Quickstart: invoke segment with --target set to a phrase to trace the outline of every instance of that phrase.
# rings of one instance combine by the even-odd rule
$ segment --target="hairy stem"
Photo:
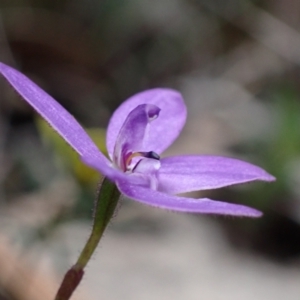
[[[120,193],[117,188],[115,184],[106,178],[104,178],[101,185],[97,198],[95,202],[94,211],[94,219],[93,226],[91,234],[82,251],[76,263],[67,271],[55,298],[55,300],[69,300],[72,294],[76,288],[79,284],[84,274],[84,269],[94,252],[109,222],[112,217],[119,199]]]

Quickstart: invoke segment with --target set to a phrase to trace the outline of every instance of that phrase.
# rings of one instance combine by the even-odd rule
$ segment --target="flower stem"
[[[109,222],[112,217],[119,199],[120,193],[117,188],[115,184],[106,178],[104,178],[101,184],[99,192],[97,198],[95,202],[94,211],[94,221],[92,230],[91,234],[82,251],[76,263],[67,271],[55,298],[55,300],[68,300],[71,296],[74,291],[79,284],[84,274],[84,269],[89,261],[97,246]]]

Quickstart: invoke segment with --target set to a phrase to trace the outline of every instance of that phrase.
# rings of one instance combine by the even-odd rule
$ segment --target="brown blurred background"
[[[20,70],[35,81],[65,107],[87,128],[96,128],[90,132],[98,141],[99,148],[104,148],[103,132],[114,109],[129,96],[144,89],[155,87],[172,87],[182,92],[189,110],[188,121],[180,137],[165,154],[213,154],[233,156],[258,164],[278,178],[273,184],[258,183],[197,194],[256,207],[264,212],[264,217],[257,220],[168,213],[125,200],[102,242],[74,299],[147,299],[266,300],[300,300],[300,79],[300,0],[253,1],[239,0],[34,0],[0,0],[0,60]],[[42,123],[32,109],[1,80],[0,92],[0,300],[52,299],[64,272],[74,262],[88,235],[91,222],[91,211],[99,176],[80,165],[73,153]]]

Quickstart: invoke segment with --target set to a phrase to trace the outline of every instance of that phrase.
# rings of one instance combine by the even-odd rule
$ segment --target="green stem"
[[[85,267],[89,261],[97,246],[109,222],[112,217],[119,199],[120,193],[117,188],[115,184],[106,178],[104,178],[101,185],[97,198],[95,202],[94,213],[94,221],[92,230],[91,234],[82,251],[77,261],[66,274],[56,295],[55,300],[68,300],[80,282],[83,276]]]

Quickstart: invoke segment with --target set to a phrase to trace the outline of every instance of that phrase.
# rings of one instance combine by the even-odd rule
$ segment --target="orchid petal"
[[[128,182],[116,182],[119,189],[124,195],[137,201],[148,205],[160,208],[167,209],[174,211],[209,214],[217,214],[254,217],[258,217],[263,214],[258,210],[241,205],[211,200],[206,198],[198,199],[188,198],[165,194],[154,190],[139,186],[135,185],[128,184]]]
[[[20,95],[26,101],[61,135],[64,139],[80,156],[82,160],[89,160],[91,166],[96,165],[102,173],[106,175],[106,172],[110,169],[108,159],[99,151],[97,147],[81,126],[70,113],[67,112],[60,104],[24,75],[12,68],[0,62],[0,72]]]
[[[136,94],[121,104],[113,114],[110,120],[107,131],[107,150],[112,160],[113,158],[113,153],[115,144],[120,131],[129,113],[136,107],[141,104],[152,104],[158,106],[161,110],[159,117],[155,122],[149,131],[147,138],[145,138],[144,143],[145,148],[150,149],[147,151],[154,151],[160,154],[176,139],[185,123],[187,113],[185,105],[179,92],[169,89],[157,88]]]
[[[163,192],[171,194],[175,194],[200,190],[214,189],[236,184],[248,182],[256,180],[269,181],[275,180],[275,178],[262,169],[249,163],[231,158],[215,156],[203,156],[179,156],[169,157],[161,159],[161,165],[158,176],[159,178],[159,185],[158,189]]]
[[[150,104],[143,104],[136,107],[130,112],[125,121],[119,132],[115,145],[114,152],[114,156],[113,160],[120,169],[126,171],[126,164],[127,154],[131,154],[135,152],[147,150],[144,146],[144,140],[147,136],[148,131],[150,129],[148,125],[151,121],[157,118],[160,110],[157,106]]]

